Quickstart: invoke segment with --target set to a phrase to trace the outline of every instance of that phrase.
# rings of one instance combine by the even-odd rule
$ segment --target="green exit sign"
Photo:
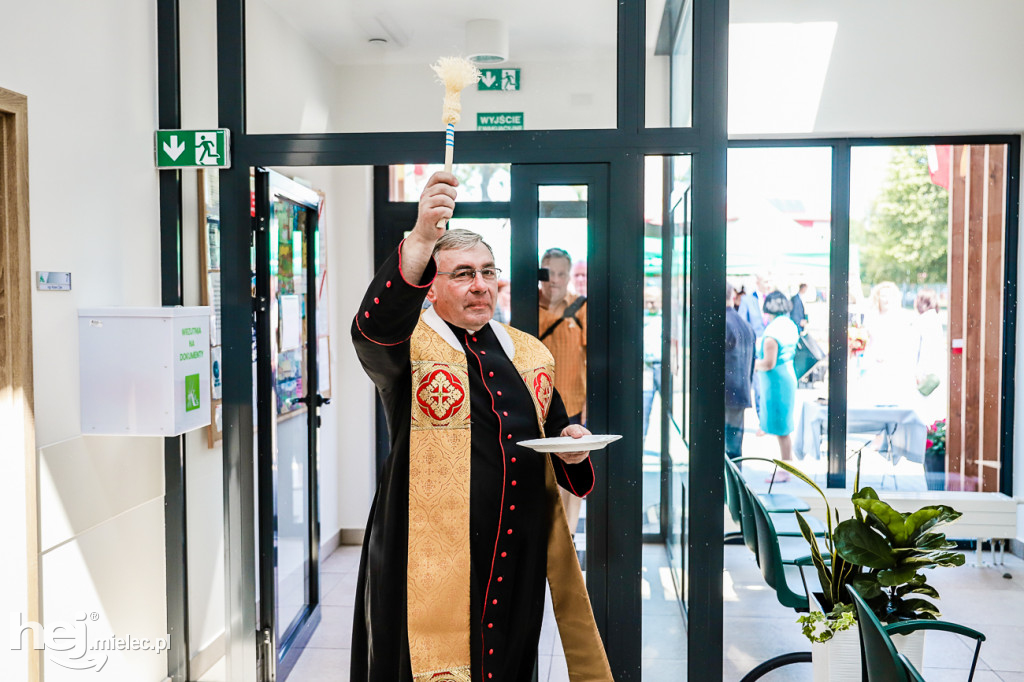
[[[155,135],[156,168],[218,167],[225,168],[230,167],[229,130],[225,129],[215,129],[211,130],[157,130]]]
[[[477,113],[477,130],[523,130],[523,112],[507,112],[503,113]]]
[[[516,91],[520,90],[520,68],[511,69],[485,68],[481,70],[481,78],[478,82],[478,90],[497,90]]]

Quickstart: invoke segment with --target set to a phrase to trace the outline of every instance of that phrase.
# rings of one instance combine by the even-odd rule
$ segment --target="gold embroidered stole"
[[[407,582],[407,610],[410,657],[414,682],[470,682],[470,474],[471,438],[468,366],[464,352],[451,346],[421,318],[410,340],[412,391],[409,467],[409,516]],[[546,457],[545,483],[549,514],[547,571],[558,625],[572,682],[609,681],[613,680],[596,625],[558,491],[551,459]],[[505,325],[515,348],[513,363],[530,391],[542,436],[553,392],[554,362],[547,348],[533,337]]]

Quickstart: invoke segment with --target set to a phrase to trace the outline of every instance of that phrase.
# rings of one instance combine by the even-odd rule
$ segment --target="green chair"
[[[742,488],[747,487],[746,482],[737,466],[730,459],[726,457],[725,473],[727,502],[732,520],[739,525],[742,530],[735,537],[742,536],[749,549],[756,554],[754,535],[756,531],[753,526],[752,508],[744,515]],[[777,534],[781,537],[802,537],[796,517],[792,512],[796,510],[803,511],[810,506],[795,497],[796,504],[789,504],[787,509],[780,509],[781,504],[779,496],[772,496],[774,503],[770,508],[768,502],[764,505],[772,515]],[[804,516],[815,536],[823,537],[826,532],[825,523],[814,517]],[[745,520],[751,524],[745,535],[743,531]],[[764,496],[760,494],[759,498],[764,502]]]
[[[860,633],[863,679],[869,682],[923,682],[923,678],[906,657],[898,653],[891,639],[891,635],[904,634],[918,630],[939,630],[974,638],[977,642],[968,680],[973,679],[982,643],[985,639],[984,634],[965,626],[938,620],[912,620],[883,625],[863,599],[851,585],[846,586],[855,604]]]

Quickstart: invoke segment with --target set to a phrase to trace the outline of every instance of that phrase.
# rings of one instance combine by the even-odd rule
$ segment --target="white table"
[[[923,463],[927,434],[927,426],[914,409],[890,405],[849,405],[847,411],[847,434],[867,433],[885,434],[880,451],[885,454],[891,450],[892,460],[896,464],[902,457],[914,462]],[[799,457],[810,456],[820,458],[822,434],[827,431],[828,405],[814,401],[802,403],[794,437],[794,450]]]

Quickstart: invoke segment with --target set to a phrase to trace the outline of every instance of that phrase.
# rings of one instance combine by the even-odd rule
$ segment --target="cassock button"
[[[364,317],[369,319],[370,315],[368,311],[364,311]]]
[[[477,337],[473,336],[475,337],[472,337],[472,339],[475,343],[477,341]]]
[[[512,529],[508,529],[507,532],[507,534],[511,535],[513,532],[513,530]]]
[[[374,303],[377,304],[379,304],[379,298],[375,297],[374,299]]]
[[[516,486],[517,485],[517,481],[516,480],[512,480],[511,483],[512,486]]]
[[[390,288],[392,284],[390,280],[389,279],[386,283],[386,287],[389,288]]]
[[[493,655],[494,651],[495,650],[491,649],[489,651],[489,655]]]
[[[493,623],[488,623],[488,626],[486,626],[490,629],[493,628]]]
[[[516,458],[514,457],[512,457],[511,460],[512,463],[515,463],[516,462]]]
[[[507,554],[506,552],[502,552],[501,555],[502,558],[504,558],[508,555]]]
[[[480,350],[481,355],[486,355],[486,351],[481,350],[481,352]]]
[[[500,390],[496,392],[498,396],[501,396],[502,394],[502,390],[501,392]]]
[[[492,605],[496,605],[498,602],[497,598],[492,600]]]
[[[511,434],[507,434],[507,439],[511,439],[512,435]]]
[[[492,371],[489,372],[489,377],[493,377],[494,376],[494,372]]]
[[[492,673],[488,673],[488,679],[491,679],[493,677]]]
[[[514,505],[510,505],[509,509],[510,511],[514,511],[515,509],[515,505],[513,504]]]
[[[503,579],[500,575],[497,579],[497,582],[502,582]]]
[[[508,412],[507,411],[503,411],[503,416],[508,416]]]

